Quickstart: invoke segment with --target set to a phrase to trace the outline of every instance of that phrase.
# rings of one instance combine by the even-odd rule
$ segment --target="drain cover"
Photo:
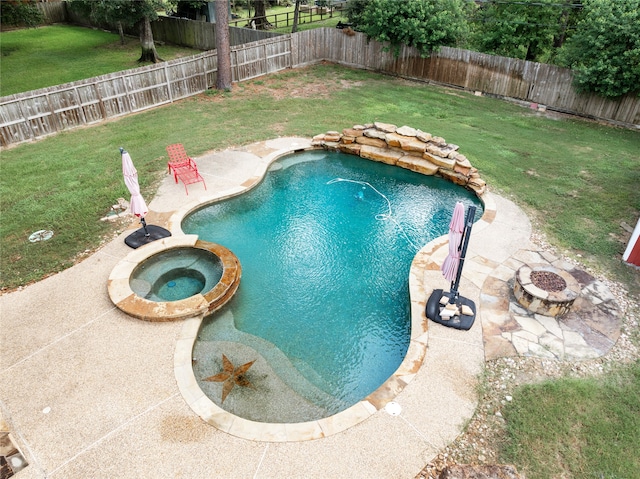
[[[397,416],[401,414],[402,408],[397,402],[388,402],[384,408],[387,413],[392,416]]]
[[[28,239],[31,243],[36,242],[49,240],[53,235],[53,231],[49,230],[40,230],[31,234]]]

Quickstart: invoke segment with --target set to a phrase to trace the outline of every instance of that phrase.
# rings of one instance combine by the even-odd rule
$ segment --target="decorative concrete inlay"
[[[515,274],[514,294],[519,303],[530,311],[547,316],[559,317],[568,313],[575,300],[580,293],[580,287],[577,281],[572,275],[549,264],[539,264],[535,265],[522,265]]]
[[[174,356],[174,369],[179,389],[191,409],[206,422],[227,433],[245,439],[272,442],[306,441],[326,437],[343,431],[356,425],[375,414],[393,400],[416,376],[426,355],[428,336],[428,321],[425,314],[426,301],[433,288],[425,284],[423,271],[430,269],[439,269],[439,263],[433,262],[432,255],[440,253],[448,248],[448,240],[446,235],[429,242],[415,256],[411,266],[409,280],[411,315],[411,337],[408,350],[403,361],[393,375],[375,391],[356,404],[332,416],[314,421],[287,424],[255,422],[234,415],[224,410],[207,397],[198,384],[193,369],[193,348],[205,314],[191,318],[184,323]],[[289,147],[269,152],[262,160],[253,178],[242,185],[229,191],[224,191],[200,201],[187,204],[174,213],[169,220],[172,232],[182,234],[181,224],[184,217],[202,206],[248,191],[259,183],[271,163],[281,157],[296,152],[315,148]],[[476,191],[484,205],[484,215],[473,227],[478,232],[489,226],[495,218],[495,203],[489,195],[483,195]]]
[[[603,283],[586,272],[544,251],[521,250],[494,270],[485,281],[482,288],[481,313],[486,359],[520,355],[562,360],[578,360],[598,357],[607,353],[614,345],[620,334],[621,318],[619,308],[612,294]],[[516,285],[516,272],[523,272],[519,280],[526,284],[530,283],[530,274],[537,269],[556,273],[566,281],[566,288],[559,292],[549,292],[529,287],[529,291],[534,291],[548,298],[557,298],[559,293],[567,293],[570,284],[572,291],[564,296],[573,302],[562,317],[537,312],[523,306],[519,300]]]
[[[199,240],[196,234],[168,237],[148,244],[133,251],[129,255],[114,267],[108,280],[108,290],[110,298],[117,307],[126,313],[137,318],[150,321],[166,321],[183,319],[213,312],[219,309],[230,300],[238,288],[241,275],[241,266],[236,256],[226,248],[220,245]],[[211,290],[199,293],[185,299],[174,301],[151,301],[140,296],[133,291],[130,284],[131,275],[138,266],[153,256],[163,252],[184,247],[190,247],[204,250],[212,253],[220,259],[223,269],[222,276],[218,282]]]

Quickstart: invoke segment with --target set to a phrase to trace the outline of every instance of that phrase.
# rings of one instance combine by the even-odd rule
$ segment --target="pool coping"
[[[304,441],[318,439],[339,433],[360,423],[375,414],[393,401],[400,392],[413,380],[423,363],[428,346],[428,320],[425,314],[426,301],[432,290],[425,284],[423,271],[430,268],[432,255],[444,245],[448,244],[448,235],[444,235],[431,241],[421,248],[412,261],[409,276],[411,327],[410,343],[404,359],[395,372],[376,390],[352,406],[332,416],[312,421],[296,423],[266,423],[247,420],[226,411],[213,402],[198,385],[193,368],[193,348],[205,314],[200,314],[185,320],[176,343],[174,358],[174,373],[179,390],[189,407],[204,421],[222,431],[243,439],[270,442]],[[298,146],[279,149],[263,157],[253,175],[240,186],[233,187],[186,204],[172,213],[168,221],[168,227],[174,235],[185,235],[181,228],[181,221],[190,213],[206,205],[242,194],[257,186],[263,179],[272,163],[283,156],[301,151],[322,150],[322,147],[308,146],[302,148]],[[478,232],[490,225],[496,214],[496,205],[489,194],[477,195],[484,207],[483,216],[474,224],[473,231]]]

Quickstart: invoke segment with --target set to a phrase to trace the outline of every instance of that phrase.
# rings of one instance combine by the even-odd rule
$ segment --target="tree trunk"
[[[121,21],[118,21],[117,24],[118,31],[120,38],[121,45],[125,45],[125,40],[123,28]]]
[[[535,61],[536,59],[535,51],[531,44],[530,43],[527,47],[525,58],[526,61]]]
[[[297,31],[299,18],[299,14],[300,0],[296,0],[295,4],[293,21],[292,32],[292,33],[296,33]]]
[[[216,88],[220,90],[230,90],[232,85],[232,76],[230,52],[229,27],[228,21],[229,17],[227,0],[215,0],[215,14],[216,20],[215,29],[217,56],[217,71]]]
[[[266,11],[265,0],[254,0],[254,16],[255,28],[259,30],[265,30],[268,24],[266,17]]]
[[[139,23],[141,50],[142,48],[141,56],[138,60],[138,62],[148,62],[157,63],[163,61],[158,55],[155,46],[150,21],[148,17],[144,17]]]
[[[561,15],[560,24],[560,31],[554,36],[554,40],[553,47],[557,49],[561,48],[564,43],[566,35],[567,28],[569,20],[570,14],[569,10],[565,9]]]

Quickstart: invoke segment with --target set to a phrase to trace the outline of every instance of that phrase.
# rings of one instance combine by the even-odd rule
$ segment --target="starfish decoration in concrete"
[[[251,383],[246,379],[245,374],[255,361],[248,362],[243,365],[236,368],[226,356],[222,353],[223,371],[213,376],[203,379],[206,381],[219,382],[223,382],[222,397],[222,402],[223,402],[236,384],[245,387],[253,387]]]

